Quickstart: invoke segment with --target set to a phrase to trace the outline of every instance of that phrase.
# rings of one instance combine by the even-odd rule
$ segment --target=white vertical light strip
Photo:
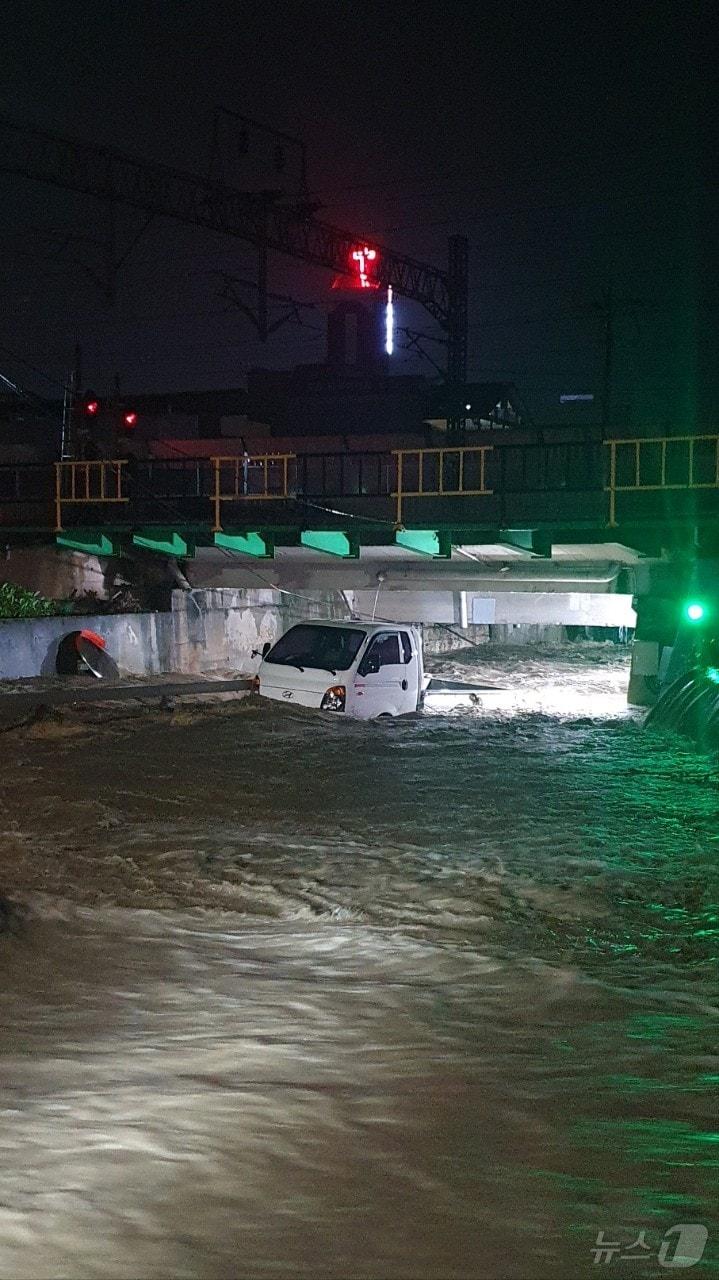
[[[394,317],[393,294],[392,286],[388,286],[387,295],[385,325],[385,350],[388,355],[392,355],[394,348]]]

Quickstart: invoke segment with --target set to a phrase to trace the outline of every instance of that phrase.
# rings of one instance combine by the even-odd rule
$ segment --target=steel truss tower
[[[0,116],[0,171],[106,201],[124,204],[141,210],[151,217],[162,216],[239,238],[257,248],[261,265],[270,250],[346,275],[354,274],[353,249],[366,238],[317,220],[303,203],[281,204],[266,195],[256,195],[159,164],[147,162],[114,150],[51,134]],[[448,430],[456,432],[461,424],[467,368],[468,250],[466,238],[454,235],[449,242],[449,270],[440,269],[376,243],[378,259],[374,280],[383,287],[421,304],[447,335]],[[266,308],[266,298],[259,297],[259,310]]]

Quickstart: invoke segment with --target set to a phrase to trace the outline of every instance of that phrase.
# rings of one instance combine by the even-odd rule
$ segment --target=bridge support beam
[[[132,541],[135,546],[162,554],[182,558],[192,558],[195,553],[195,541],[175,529],[167,528],[152,528],[140,530],[132,535]]]
[[[214,534],[214,543],[217,547],[258,558],[272,559],[274,555],[274,546],[270,538],[266,534],[257,532],[235,533],[219,532]]]
[[[627,699],[631,705],[647,707],[653,705],[659,695],[660,687],[674,645],[678,623],[678,599],[674,597],[659,597],[643,596],[638,599],[636,604],[637,622],[632,648],[630,674]]]
[[[358,545],[344,531],[332,530],[311,531],[307,530],[301,533],[301,546],[341,558],[358,558],[359,552]]]
[[[425,556],[448,559],[451,557],[451,535],[442,532],[427,530],[405,529],[395,532],[395,541],[397,546]]]

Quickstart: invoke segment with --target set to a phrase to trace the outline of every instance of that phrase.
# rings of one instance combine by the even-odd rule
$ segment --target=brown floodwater
[[[89,708],[3,732],[1,889],[25,917],[0,937],[0,1277],[18,1277],[344,1277],[398,1280],[662,1275],[672,1228],[700,1224],[709,1238],[692,1276],[715,1272],[719,1257],[718,992],[719,856],[717,762],[670,735],[649,735],[625,704],[627,653],[602,644],[562,650],[481,650],[442,661],[447,674],[496,678],[510,690],[504,708],[392,722],[357,723],[245,700],[160,713],[143,707]],[[622,1249],[595,1260],[598,1232]]]

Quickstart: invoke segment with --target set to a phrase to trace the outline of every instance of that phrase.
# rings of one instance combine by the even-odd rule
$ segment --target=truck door
[[[400,657],[404,667],[404,677],[402,685],[403,701],[401,714],[418,711],[421,701],[422,666],[420,661],[419,642],[415,632],[408,630],[399,632],[400,650]]]
[[[403,660],[398,632],[378,632],[372,639],[359,664],[354,682],[356,714],[359,718],[373,718],[383,714],[398,715],[404,710],[408,692],[407,681],[407,667]]]

